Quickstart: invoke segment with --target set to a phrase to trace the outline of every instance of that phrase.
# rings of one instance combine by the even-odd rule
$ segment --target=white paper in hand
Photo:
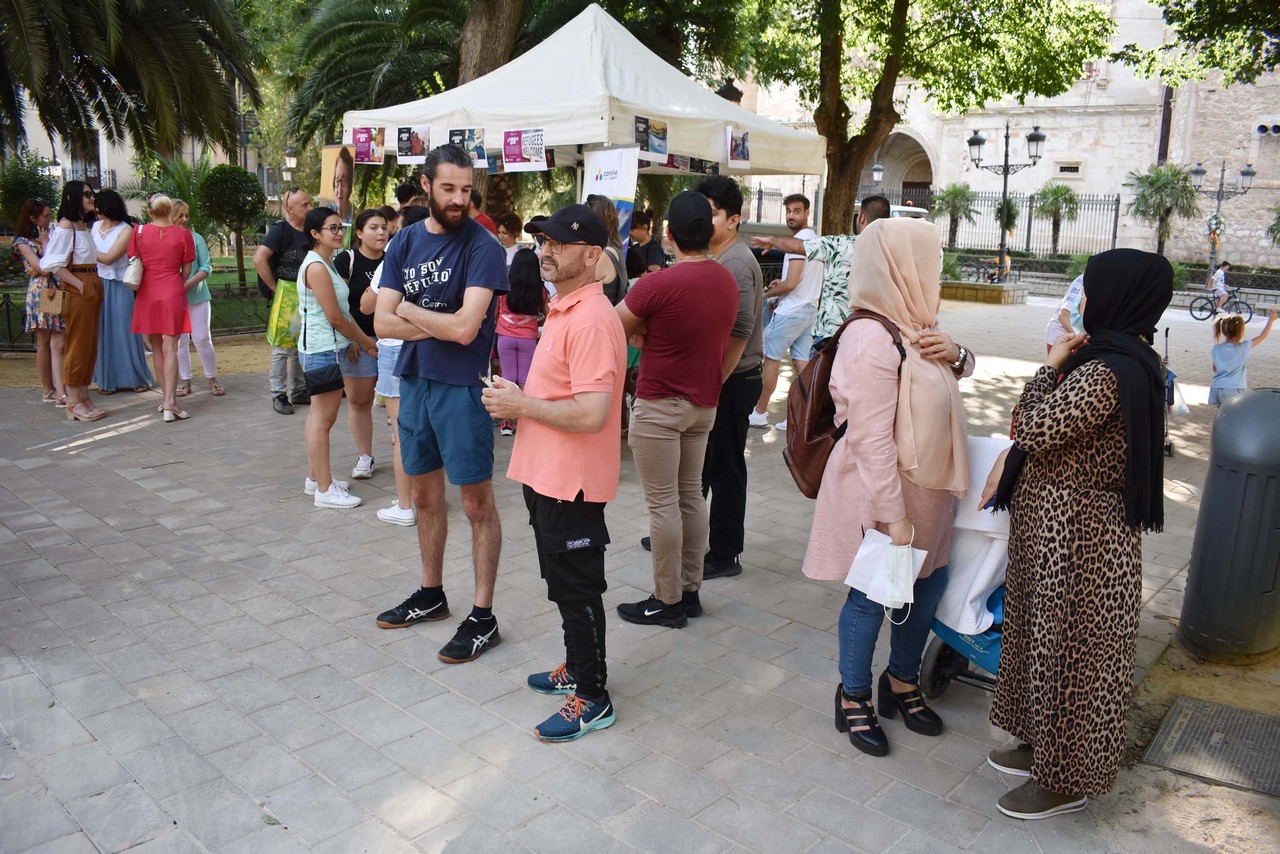
[[[911,600],[901,601],[890,598],[889,583],[890,557],[892,542],[888,535],[873,529],[866,532],[846,578],[846,584],[863,592],[870,600],[891,608],[900,608]],[[928,552],[912,547],[911,551],[912,563],[912,582],[919,576]]]

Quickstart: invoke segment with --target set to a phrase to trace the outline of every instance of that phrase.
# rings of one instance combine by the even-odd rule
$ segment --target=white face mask
[[[896,602],[909,603],[913,602],[913,592],[915,577],[911,544],[904,545],[890,545],[887,551],[886,560],[887,581],[886,586],[886,598]]]

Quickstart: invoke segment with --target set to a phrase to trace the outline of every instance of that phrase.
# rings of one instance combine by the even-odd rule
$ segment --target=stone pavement
[[[620,713],[615,727],[566,745],[541,744],[530,731],[560,703],[525,688],[525,675],[557,665],[563,656],[558,614],[545,597],[518,488],[499,476],[496,489],[505,530],[496,609],[505,643],[472,664],[445,666],[434,655],[454,630],[455,620],[390,631],[376,629],[372,617],[412,591],[418,573],[415,531],[378,523],[373,512],[393,497],[387,452],[376,478],[352,486],[367,503],[354,511],[315,510],[303,495],[302,418],[272,414],[261,374],[226,377],[227,398],[189,398],[190,421],[166,426],[155,416],[155,395],[102,397],[110,417],[93,425],[71,424],[29,390],[0,391],[0,849],[20,851],[746,851],[787,852],[1124,851],[1131,843],[1084,812],[1053,821],[1022,823],[1000,817],[993,801],[1012,784],[984,764],[985,753],[1008,738],[987,723],[988,694],[957,684],[935,704],[949,727],[943,738],[924,738],[886,721],[893,752],[881,760],[858,754],[831,725],[836,625],[842,585],[808,582],[799,572],[813,505],[796,492],[780,460],[780,433],[751,431],[751,493],[746,573],[704,587],[705,614],[680,632],[609,621],[610,688]],[[1200,405],[1173,426],[1180,454],[1168,463],[1167,532],[1147,540],[1140,666],[1147,667],[1168,644],[1180,608],[1212,413]],[[944,326],[979,354],[979,373],[965,384],[974,433],[1002,434],[1022,381],[1039,361],[1050,300],[1022,306],[945,305]],[[609,607],[650,591],[650,559],[636,544],[648,528],[640,486],[627,456],[620,498],[610,506]],[[1198,404],[1207,381],[1208,326],[1174,318],[1175,366]],[[452,492],[446,585],[460,619],[472,590],[467,526]],[[1280,339],[1249,366],[1255,384],[1280,384]],[[355,461],[342,421],[334,431],[334,461]],[[887,659],[887,638],[882,638],[875,667]],[[500,473],[510,445],[500,442]]]

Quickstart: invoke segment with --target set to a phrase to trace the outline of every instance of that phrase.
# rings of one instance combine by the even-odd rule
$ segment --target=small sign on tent
[[[728,165],[733,168],[750,168],[749,131],[729,126],[726,130],[726,138],[728,150]]]
[[[385,128],[376,127],[372,128],[356,128],[352,131],[355,148],[355,163],[365,165],[382,164],[385,157]]]
[[[548,168],[544,141],[545,129],[539,128],[511,130],[504,131],[502,157],[505,172],[544,171]]]
[[[667,159],[669,151],[668,130],[667,122],[636,115],[634,119],[635,129],[635,140],[639,150],[639,158],[651,162],[663,162]]]
[[[449,130],[449,144],[460,145],[464,147],[472,157],[473,166],[483,169],[487,168],[487,163],[485,145],[485,128],[461,128]]]
[[[417,126],[399,127],[397,133],[397,162],[401,165],[421,165],[425,163],[426,154],[430,147],[430,125],[425,125]]]

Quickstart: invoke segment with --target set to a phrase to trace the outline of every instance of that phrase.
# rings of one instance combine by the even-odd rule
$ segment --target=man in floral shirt
[[[808,261],[818,262],[824,265],[823,285],[819,300],[817,317],[813,330],[814,351],[820,348],[839,328],[849,314],[849,294],[850,262],[857,237],[856,235],[829,235],[802,241],[793,237],[771,236],[757,236],[752,238],[753,248],[773,249],[784,253],[804,255]],[[890,216],[890,203],[885,196],[875,195],[864,198],[861,203],[857,230],[860,234],[870,222]]]

